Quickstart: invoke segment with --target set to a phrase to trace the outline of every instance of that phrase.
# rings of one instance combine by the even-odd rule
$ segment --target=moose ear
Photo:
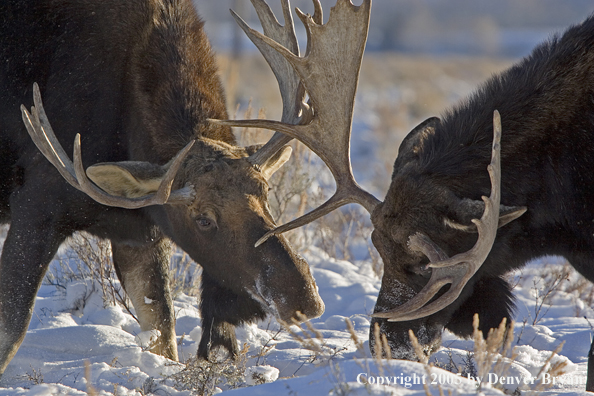
[[[502,227],[512,221],[518,218],[524,214],[527,210],[527,208],[522,206],[523,207],[512,207],[501,205],[500,208],[500,213],[498,225],[498,228]]]
[[[130,198],[136,198],[148,195],[157,191],[164,176],[167,170],[167,165],[161,166],[146,162],[126,161],[125,162],[101,163],[90,166],[86,171],[88,178],[103,190],[112,195]]]
[[[285,163],[289,160],[293,149],[289,146],[285,146],[276,153],[276,154],[269,158],[261,167],[261,171],[265,179],[267,180]]]
[[[470,221],[473,219],[479,219],[483,214],[485,207],[484,201],[480,200],[462,199],[459,202],[454,214],[455,220],[451,218],[445,218],[444,223],[450,227],[461,231],[474,233],[477,232],[476,225]],[[500,205],[498,228],[502,227],[507,224],[523,215],[527,210],[527,208],[522,206],[512,206]]]
[[[431,117],[424,121],[412,130],[405,138],[402,142],[399,149],[399,157],[406,156],[411,156],[416,154],[416,151],[421,149],[423,141],[426,137],[434,133],[436,128],[441,122],[439,118],[435,117]]]

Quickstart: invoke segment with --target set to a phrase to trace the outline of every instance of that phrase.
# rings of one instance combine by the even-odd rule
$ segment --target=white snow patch
[[[152,330],[144,331],[140,333],[135,336],[135,340],[138,345],[145,349],[151,348],[151,345],[155,343],[161,334],[159,330],[154,329]]]
[[[279,369],[272,366],[265,365],[263,366],[254,366],[246,368],[245,377],[246,384],[250,386],[256,385],[260,385],[266,383],[271,383],[277,380],[279,376]]]
[[[371,262],[353,263],[332,258],[318,248],[309,248],[305,254],[326,306],[325,314],[309,323],[318,331],[320,340],[304,326],[291,326],[291,330],[305,339],[309,336],[324,353],[317,355],[293,337],[272,318],[238,328],[236,334],[241,348],[246,342],[249,348],[245,382],[240,389],[232,390],[220,384],[221,392],[246,396],[278,395],[291,393],[312,396],[325,396],[347,388],[353,396],[394,394],[425,396],[422,384],[406,384],[405,378],[427,374],[420,363],[398,360],[386,361],[380,371],[369,357],[369,332],[370,318],[381,282],[370,269]],[[188,390],[177,389],[167,377],[179,371],[183,366],[146,350],[159,334],[155,330],[143,332],[133,317],[119,306],[104,306],[101,288],[90,280],[78,280],[66,283],[66,289],[45,285],[40,288],[34,310],[34,314],[23,344],[0,380],[0,395],[82,395],[86,393],[85,362],[89,362],[91,371],[90,382],[102,396],[117,395],[138,395],[138,388],[146,393],[188,396]],[[510,367],[509,375],[523,378],[536,375],[555,348],[565,340],[565,346],[553,362],[566,362],[565,375],[559,378],[560,382],[540,395],[584,395],[587,358],[591,336],[590,324],[581,314],[592,308],[577,293],[560,291],[551,295],[538,314],[534,286],[545,287],[543,267],[547,265],[565,265],[542,259],[512,274],[518,304],[515,332],[518,356]],[[178,350],[181,362],[195,355],[202,332],[197,298],[179,294],[174,301]],[[430,359],[444,365],[452,361],[459,367],[463,367],[463,360],[473,348],[473,341],[458,338],[449,332],[444,332],[442,348]],[[458,385],[454,385],[459,376],[434,367],[438,380],[451,381],[442,386],[445,394],[451,393],[463,396],[476,395],[476,383],[465,379]],[[269,381],[276,375],[274,382],[247,387],[250,375],[264,369],[264,382]],[[356,379],[382,376],[390,376],[390,385],[365,384]],[[363,351],[357,350],[345,323],[347,318],[352,322],[357,339],[363,344]],[[26,378],[36,372],[43,376],[44,384],[36,385]],[[483,387],[483,395],[502,395],[501,391],[491,387]],[[432,394],[439,394],[438,388],[431,386]],[[403,380],[402,384],[394,383],[394,378]]]

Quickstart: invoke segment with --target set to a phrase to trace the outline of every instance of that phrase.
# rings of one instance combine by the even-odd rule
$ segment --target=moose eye
[[[203,216],[201,216],[196,219],[196,224],[197,222],[198,226],[204,229],[210,229],[213,225],[213,221],[207,217]]]

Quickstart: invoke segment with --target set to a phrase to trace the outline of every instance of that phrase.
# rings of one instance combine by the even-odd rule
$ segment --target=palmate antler
[[[212,120],[212,122],[230,126],[265,128],[279,131],[288,136],[300,140],[324,161],[332,173],[337,183],[337,189],[334,195],[325,203],[311,212],[269,232],[258,241],[257,246],[272,235],[279,234],[306,224],[348,203],[359,203],[370,212],[380,201],[359,187],[353,176],[350,161],[350,138],[354,103],[360,68],[368,32],[371,0],[364,0],[360,6],[354,6],[350,0],[338,0],[336,6],[332,8],[328,21],[325,25],[321,25],[321,7],[318,0],[313,0],[316,10],[314,17],[304,14],[297,9],[297,14],[305,26],[308,37],[308,52],[305,57],[301,57],[272,39],[255,31],[250,29],[249,35],[264,54],[274,52],[283,56],[297,73],[310,99],[311,109],[301,105],[302,112],[299,126],[292,123],[263,120]],[[285,11],[287,6],[283,1]]]
[[[238,24],[260,51],[273,71],[279,86],[283,106],[281,122],[289,124],[297,124],[306,119],[309,108],[305,103],[305,89],[297,73],[288,61],[279,53],[264,42],[260,33],[250,28],[241,17],[231,10],[233,16]],[[281,1],[285,21],[285,25],[280,25],[267,3],[263,0],[251,0],[261,23],[265,36],[277,42],[295,55],[299,57],[299,49],[294,27],[292,15],[290,9],[289,0]],[[291,140],[289,136],[276,132],[268,142],[259,150],[248,158],[253,165],[261,165]],[[319,24],[322,20],[322,9],[318,2],[313,17]]]
[[[350,139],[354,101],[362,58],[367,37],[371,0],[364,0],[361,6],[354,6],[350,0],[337,0],[336,6],[332,8],[327,24],[322,25],[321,11],[318,0],[312,0],[317,11],[313,18],[297,10],[297,14],[305,26],[308,36],[307,55],[299,58],[293,39],[279,38],[280,34],[270,34],[271,20],[276,21],[263,0],[252,0],[262,21],[266,36],[251,29],[237,17],[239,23],[270,63],[279,82],[283,99],[283,118],[280,122],[265,120],[220,121],[215,119],[210,122],[231,126],[273,129],[302,142],[318,155],[327,165],[336,180],[337,190],[329,200],[309,213],[269,232],[257,242],[256,247],[273,234],[279,234],[306,224],[348,203],[360,203],[370,214],[380,201],[359,187],[353,177],[350,161]],[[413,299],[391,311],[372,314],[376,317],[392,321],[407,321],[431,315],[449,305],[457,298],[468,281],[475,274],[487,257],[495,240],[499,218],[500,186],[500,149],[501,123],[499,113],[494,111],[494,137],[491,163],[488,168],[492,184],[491,197],[482,197],[485,202],[485,211],[480,220],[473,220],[478,229],[479,237],[474,247],[467,252],[448,258],[440,248],[426,236],[419,233],[409,237],[409,249],[422,252],[429,258],[432,275],[427,285]],[[286,23],[283,32],[294,32],[288,6],[288,0],[282,0]],[[303,104],[303,92],[295,82],[295,70],[310,99],[310,107]],[[451,284],[450,289],[432,303],[426,305],[446,284]],[[287,142],[288,138],[279,137],[277,141]],[[293,68],[287,70],[287,62]]]
[[[374,313],[373,317],[389,319],[387,321],[406,321],[425,317],[437,312],[451,304],[460,294],[465,285],[485,261],[492,248],[497,232],[499,219],[501,174],[500,165],[500,141],[502,132],[500,114],[495,110],[493,118],[493,128],[494,132],[491,162],[488,167],[491,183],[491,192],[490,197],[482,197],[486,205],[481,219],[472,219],[478,230],[478,239],[474,246],[469,251],[458,254],[450,258],[432,241],[424,234],[416,234],[409,237],[409,249],[420,252],[429,258],[432,271],[428,284],[410,300],[394,309],[386,312]],[[426,305],[446,284],[451,284],[450,289],[432,303]]]
[[[82,163],[80,135],[76,135],[74,143],[74,164],[70,159],[62,147],[55,135],[44,110],[38,85],[34,82],[33,89],[34,104],[30,114],[24,106],[21,107],[23,121],[34,143],[47,159],[51,162],[70,185],[83,192],[99,203],[109,206],[134,209],[152,205],[157,205],[181,203],[187,203],[192,201],[195,193],[191,187],[185,187],[179,190],[171,191],[173,181],[185,157],[195,142],[193,141],[186,145],[173,159],[156,193],[137,198],[128,198],[112,195],[99,188],[88,179]]]

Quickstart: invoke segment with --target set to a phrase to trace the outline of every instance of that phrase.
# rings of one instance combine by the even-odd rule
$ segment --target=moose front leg
[[[222,347],[228,351],[230,357],[234,358],[238,357],[239,353],[235,332],[235,323],[228,323],[222,317],[223,311],[233,310],[237,305],[237,296],[228,290],[223,288],[203,270],[201,278],[201,290],[200,309],[202,320],[202,333],[197,354],[199,357],[208,360],[211,351],[218,347]]]
[[[220,320],[209,315],[202,319],[202,329],[203,331],[199,345],[197,356],[203,359],[208,360],[211,352],[218,347],[224,348],[232,359],[237,359],[239,356],[239,350],[237,343],[235,332],[235,326],[229,323]]]
[[[112,249],[114,265],[118,276],[135,309],[142,331],[157,330],[161,332],[157,341],[150,350],[155,353],[176,361],[178,357],[175,328],[175,319],[171,294],[169,284],[168,268],[171,255],[171,243],[166,237],[144,245],[129,245],[112,241]]]
[[[230,357],[234,359],[240,355],[235,333],[235,327],[243,323],[265,318],[266,314],[260,305],[248,295],[240,296],[223,287],[204,271],[202,273],[200,310],[202,318],[202,333],[197,354],[199,358],[208,359],[211,351],[220,346],[228,351]]]
[[[0,378],[23,341],[32,315],[36,295],[49,264],[65,236],[58,233],[52,226],[52,220],[40,213],[35,213],[39,207],[26,209],[20,206],[14,199],[11,203],[13,219],[4,244],[0,261]],[[15,215],[22,211],[27,213]]]

